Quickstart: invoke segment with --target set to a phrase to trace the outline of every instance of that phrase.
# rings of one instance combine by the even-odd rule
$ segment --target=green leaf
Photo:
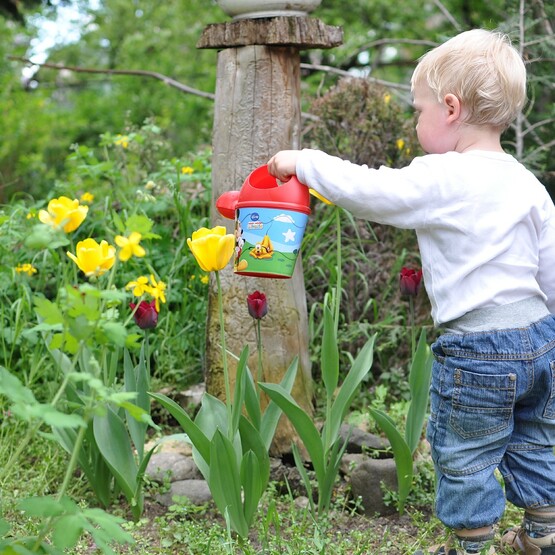
[[[94,526],[95,533],[91,532],[95,541],[99,539],[103,542],[112,540],[118,543],[134,543],[133,537],[127,532],[122,529],[121,525],[125,523],[125,520],[108,513],[101,509],[96,508],[82,510],[83,514]]]
[[[32,405],[28,405],[22,409],[27,417],[40,419],[48,425],[58,428],[73,428],[85,426],[85,420],[78,414],[67,414],[57,410],[49,404],[36,404]],[[14,407],[14,412],[19,412],[18,408]]]
[[[282,414],[282,410],[274,401],[270,401],[262,416],[260,427],[260,433],[267,450],[269,450],[280,418]],[[283,377],[280,383],[281,386],[289,395],[293,387],[297,373],[298,365],[298,357],[295,357]]]
[[[37,296],[34,299],[35,311],[44,323],[49,324],[63,324],[64,320],[63,314],[57,304],[43,297]]]
[[[19,379],[3,367],[0,367],[0,394],[5,396],[13,403],[20,403],[24,405],[29,405],[34,404],[37,402],[33,393],[30,389],[23,385]]]
[[[241,441],[242,451],[244,453],[251,451],[255,454],[258,460],[259,468],[259,476],[264,488],[265,488],[269,480],[270,472],[270,462],[268,450],[259,432],[247,418],[242,416],[240,421],[239,428]]]
[[[411,397],[411,401],[407,415],[405,434],[405,439],[412,453],[415,452],[420,442],[424,422],[428,407],[429,393],[433,360],[433,356],[429,347],[426,341],[426,333],[424,328],[420,335],[414,358],[412,362],[409,378],[409,382]]]
[[[137,406],[142,412],[141,414],[137,413],[133,407],[130,411],[126,405],[126,419],[129,432],[141,461],[144,453],[144,446],[146,435],[147,423],[156,428],[156,426],[150,417],[150,400],[148,396],[148,391],[150,379],[145,358],[145,343],[143,343],[139,356],[139,362],[135,367],[132,362],[131,357],[127,349],[124,350],[124,387],[127,392],[136,392],[136,398],[135,402]]]
[[[243,385],[245,409],[251,421],[256,429],[260,431],[261,423],[261,415],[260,402],[255,383],[250,371],[247,366],[242,379]]]
[[[324,478],[318,485],[319,489],[318,494],[318,509],[320,513],[327,512],[331,501],[336,479],[338,475],[343,455],[346,450],[348,442],[348,439],[342,440],[338,438],[331,447],[328,458],[326,470]]]
[[[339,355],[334,322],[332,313],[326,302],[324,309],[324,327],[322,343],[321,358],[321,372],[328,399],[333,398],[338,383],[339,371]]]
[[[248,536],[249,528],[244,516],[242,508],[240,475],[234,447],[218,428],[212,439],[210,449],[210,475],[209,486],[215,502],[222,514],[228,513],[232,527],[243,539]]]
[[[252,523],[253,518],[256,513],[260,499],[264,491],[266,485],[261,477],[261,471],[259,461],[257,457],[250,449],[243,457],[240,470],[241,482],[243,489],[243,511],[246,522],[249,527]]]
[[[260,386],[263,390],[281,409],[289,419],[300,437],[310,457],[319,482],[323,478],[325,473],[325,468],[324,451],[321,438],[310,416],[302,409],[285,389],[281,385],[268,383],[261,383]]]
[[[25,239],[25,246],[33,250],[53,249],[52,250],[71,244],[65,233],[61,230],[57,230],[50,226],[45,224],[36,224],[32,229]]]
[[[149,393],[150,396],[158,401],[177,421],[188,436],[191,442],[198,451],[200,455],[208,465],[210,461],[210,441],[205,434],[189,416],[182,407],[166,396],[159,393]]]
[[[396,428],[394,423],[390,417],[381,411],[369,408],[369,412],[387,436],[393,451],[396,466],[398,486],[398,493],[399,499],[398,506],[399,514],[403,513],[405,503],[412,486],[413,467],[412,454],[410,449],[403,437]]]
[[[126,327],[122,324],[118,322],[113,322],[100,322],[100,330],[108,341],[120,347],[124,347],[126,343],[127,331]]]
[[[53,527],[52,542],[59,549],[69,549],[75,546],[79,539],[83,531],[85,523],[81,514],[77,515],[71,515],[63,516],[54,523]]]
[[[135,489],[137,477],[137,465],[132,451],[130,438],[124,423],[111,407],[108,407],[105,415],[95,415],[93,422],[94,438],[103,457],[112,471],[117,482],[129,501],[134,500]]]
[[[242,351],[237,366],[234,393],[232,407],[232,425],[231,429],[234,436],[238,428],[240,418],[243,408],[244,394],[245,396],[244,388],[242,387],[244,383],[243,378],[243,373],[246,372],[246,368],[249,352],[248,346],[245,346]]]
[[[7,534],[11,528],[11,526],[7,521],[2,518],[0,518],[0,537],[1,537]]]
[[[78,511],[78,507],[73,501],[66,497],[58,500],[50,496],[37,496],[35,497],[27,498],[22,500],[17,504],[18,508],[30,516],[45,518],[52,517],[56,517],[65,514],[76,514]]]
[[[373,362],[373,351],[376,334],[374,334],[364,345],[353,363],[333,403],[331,410],[330,420],[324,424],[325,428],[329,427],[329,433],[330,443],[333,443],[338,436],[341,424],[356,391],[370,370]],[[321,434],[326,437],[325,430]]]

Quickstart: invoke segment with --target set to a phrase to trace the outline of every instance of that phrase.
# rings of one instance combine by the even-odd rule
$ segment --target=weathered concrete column
[[[300,111],[300,48],[328,48],[341,44],[342,32],[339,28],[326,26],[319,20],[307,17],[277,17],[273,18],[241,20],[207,26],[196,47],[220,49],[218,58],[213,141],[212,184],[213,192],[212,225],[225,225],[231,234],[235,223],[222,217],[214,208],[215,201],[223,192],[240,189],[249,172],[266,163],[277,150],[300,147],[301,116]],[[256,376],[257,362],[255,329],[247,308],[246,296],[256,290],[267,294],[269,313],[262,321],[262,329],[264,381],[279,382],[295,356],[299,356],[299,367],[293,395],[302,408],[311,411],[312,386],[308,345],[308,322],[302,263],[299,255],[293,277],[289,279],[266,279],[234,275],[230,264],[221,274],[224,303],[227,349],[239,355],[245,344],[249,344],[251,356],[249,362],[250,369]],[[222,399],[224,395],[223,373],[216,289],[211,281],[208,316],[206,373],[207,390]],[[282,419],[273,444],[273,453],[289,452],[294,433],[287,420]],[[235,360],[229,359],[231,376],[235,376]]]

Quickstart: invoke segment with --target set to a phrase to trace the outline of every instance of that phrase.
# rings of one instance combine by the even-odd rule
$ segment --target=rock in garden
[[[397,483],[396,468],[394,459],[376,459],[366,458],[366,460],[359,464],[351,473],[351,490],[354,497],[356,498],[360,497],[365,514],[372,516],[378,514],[383,516],[393,514],[397,511],[395,506],[386,506],[383,499],[382,481],[387,489],[397,491]]]
[[[174,498],[186,498],[194,505],[203,505],[210,502],[212,498],[207,482],[205,480],[195,479],[177,481],[172,483],[168,492],[156,496],[156,500],[161,504],[168,507],[175,503]]]
[[[152,455],[146,470],[146,474],[150,480],[160,483],[163,483],[167,478],[171,482],[175,482],[185,480],[198,479],[202,478],[201,474],[192,458],[175,452],[163,452]]]

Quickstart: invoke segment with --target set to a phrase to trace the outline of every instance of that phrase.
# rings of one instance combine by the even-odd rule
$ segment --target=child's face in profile
[[[435,94],[426,83],[419,83],[414,85],[413,92],[413,106],[418,115],[418,121],[416,127],[417,136],[420,144],[425,152],[432,154],[440,154],[453,150],[454,146],[449,128],[446,123],[446,118],[449,113],[447,106],[439,102]]]

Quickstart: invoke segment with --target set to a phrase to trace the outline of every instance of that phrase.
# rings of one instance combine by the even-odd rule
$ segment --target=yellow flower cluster
[[[155,277],[151,273],[150,280],[145,276],[140,276],[134,281],[130,281],[125,287],[127,290],[132,289],[132,292],[135,297],[140,297],[146,294],[150,295],[155,301],[157,311],[160,312],[160,302],[166,303],[166,298],[165,294],[166,288],[166,284],[162,281],[156,281]]]
[[[37,270],[32,264],[28,263],[24,263],[22,264],[18,264],[15,268],[16,273],[21,274],[26,274],[29,276],[33,276],[36,272],[37,274]]]
[[[146,253],[145,249],[140,244],[140,240],[142,239],[142,235],[137,232],[133,232],[127,237],[121,236],[119,235],[115,237],[115,242],[121,249],[118,255],[119,260],[124,262],[128,260],[133,256],[140,257],[144,257]]]
[[[118,134],[116,140],[115,139],[115,144],[121,146],[125,149],[128,148],[129,144],[129,137]]]

